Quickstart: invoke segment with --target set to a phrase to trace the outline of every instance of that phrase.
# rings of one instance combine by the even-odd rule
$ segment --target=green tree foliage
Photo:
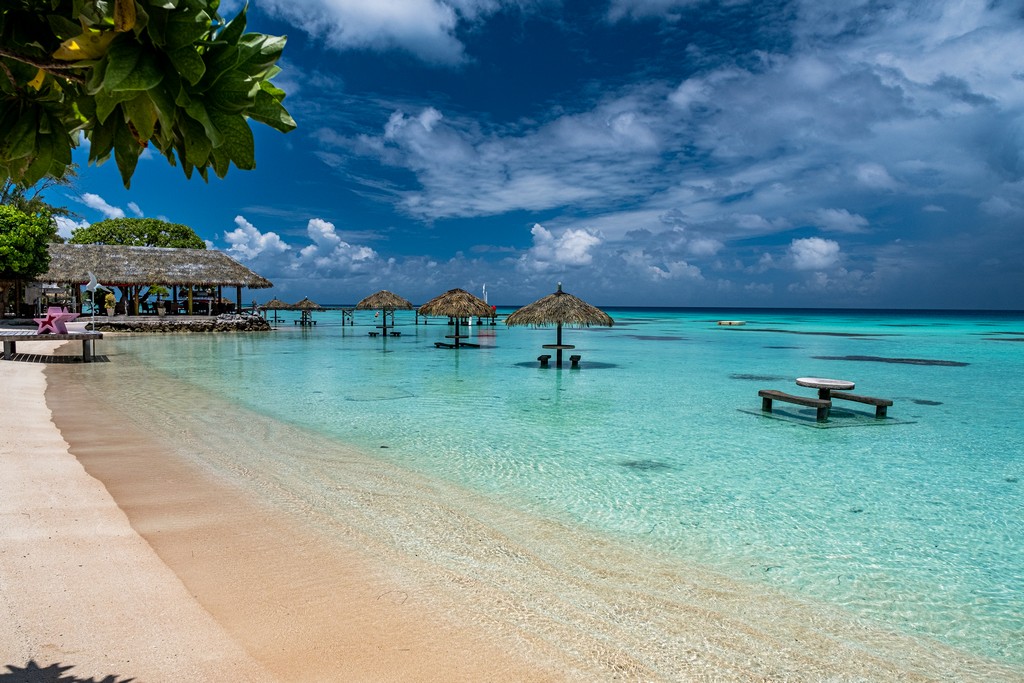
[[[46,177],[31,187],[26,187],[7,177],[0,186],[0,204],[11,206],[29,215],[46,214],[50,216],[53,233],[48,239],[49,242],[63,242],[64,240],[58,233],[58,226],[55,218],[59,216],[70,217],[77,215],[66,207],[52,205],[43,198],[43,194],[54,187],[71,187],[77,179],[77,164],[71,164],[66,170],[63,178]]]
[[[190,178],[195,170],[206,181],[209,168],[223,178],[232,162],[238,169],[254,169],[254,144],[250,118],[287,133],[296,125],[281,103],[286,94],[269,81],[281,70],[276,66],[286,38],[246,32],[246,9],[227,22],[217,12],[220,0],[4,0],[0,5],[0,175],[28,187],[48,175],[61,178],[71,161],[71,148],[77,144],[79,130],[90,142],[89,163],[104,163],[113,153],[125,186],[129,186],[140,154],[150,144]]]
[[[115,218],[101,221],[74,231],[68,242],[72,244],[98,244],[179,248],[206,249],[206,244],[190,227],[180,224],[171,223],[153,218]]]
[[[52,233],[51,218],[45,213],[30,215],[9,205],[0,205],[0,311],[5,311],[9,293],[18,281],[29,280],[48,271],[50,258],[47,247],[48,239]]]

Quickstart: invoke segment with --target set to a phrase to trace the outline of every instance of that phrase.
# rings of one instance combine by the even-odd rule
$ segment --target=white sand
[[[44,399],[43,364],[0,361],[0,408],[5,424],[0,440],[0,675],[34,664],[42,669],[58,664],[76,678],[133,678],[139,681],[223,680],[226,671],[237,681],[274,680],[214,620],[185,589],[181,582],[134,530],[101,483],[89,476],[68,450],[68,446],[54,425]],[[48,348],[35,343],[32,353],[51,353],[57,342]]]

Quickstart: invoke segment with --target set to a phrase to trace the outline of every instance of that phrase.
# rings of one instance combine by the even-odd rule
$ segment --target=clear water
[[[340,325],[340,312],[319,312],[315,328],[295,328],[289,316],[274,334],[137,337],[110,344],[177,379],[270,416],[345,441],[394,464],[514,502],[531,512],[663,550],[745,581],[760,582],[847,610],[852,614],[1020,667],[1024,664],[1024,395],[1016,385],[1024,369],[1024,314],[814,311],[609,310],[617,323],[612,329],[566,329],[564,338],[583,358],[583,369],[540,369],[535,359],[555,336],[551,329],[472,326],[478,349],[438,350],[432,344],[452,332],[442,319],[414,326],[412,313],[397,315],[401,338],[369,338],[373,318],[363,313],[354,327]],[[811,410],[777,403],[775,419],[760,415],[759,388],[813,395],[793,382],[800,375],[855,380],[858,393],[891,398],[890,419],[878,422],[867,405],[843,404],[824,428],[816,424]],[[718,319],[743,319],[745,326],[719,327]],[[945,362],[881,362],[879,358]]]

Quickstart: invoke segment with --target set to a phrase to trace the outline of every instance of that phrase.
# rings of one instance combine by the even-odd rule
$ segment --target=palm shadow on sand
[[[34,660],[30,660],[23,668],[11,664],[5,665],[7,671],[0,671],[0,683],[131,683],[135,678],[122,678],[117,675],[108,675],[101,678],[81,678],[75,675],[66,673],[75,665],[63,665],[58,662],[42,668]]]

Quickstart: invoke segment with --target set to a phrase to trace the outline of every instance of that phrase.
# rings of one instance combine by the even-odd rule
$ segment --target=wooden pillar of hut
[[[240,285],[236,285],[236,309],[235,314],[242,314],[242,288]],[[256,311],[256,304],[254,298],[253,309],[253,313],[257,312]]]
[[[132,287],[132,297],[133,295],[132,307],[133,315],[139,315],[139,306],[140,290],[140,286],[136,285]]]
[[[192,316],[193,312],[193,288],[189,284],[187,292],[187,314]]]

